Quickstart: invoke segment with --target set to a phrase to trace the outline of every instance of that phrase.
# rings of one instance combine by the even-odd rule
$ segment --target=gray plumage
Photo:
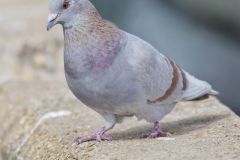
[[[192,100],[207,95],[215,95],[217,94],[208,83],[197,79],[182,69],[173,61],[160,53],[148,43],[137,37],[119,29],[118,28],[103,20],[94,7],[88,0],[52,0],[50,3],[50,12],[48,30],[58,23],[62,24],[64,33],[64,55],[65,73],[68,84],[75,96],[89,107],[101,114],[106,121],[105,125],[101,131],[89,137],[82,137],[78,139],[79,143],[93,139],[101,140],[108,139],[103,136],[105,132],[112,128],[119,119],[126,116],[135,116],[140,119],[144,119],[150,122],[158,122],[167,114],[172,110],[177,102]],[[151,137],[157,137],[152,134]]]

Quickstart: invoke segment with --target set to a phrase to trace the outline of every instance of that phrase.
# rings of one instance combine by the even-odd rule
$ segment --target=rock
[[[142,139],[138,137],[152,126],[142,121],[138,122],[135,118],[127,119],[121,124],[116,126],[109,134],[113,135],[115,141],[98,143],[92,142],[76,145],[73,141],[74,137],[81,135],[85,135],[101,126],[103,121],[99,115],[86,107],[76,99],[68,89],[65,83],[53,81],[32,81],[26,82],[12,81],[3,83],[0,87],[0,150],[0,159],[4,160],[11,159],[39,160],[46,159],[57,159],[61,160],[66,159],[79,159],[83,160],[100,159],[112,160],[131,159],[147,160],[158,159],[166,159],[170,160],[179,159],[190,160],[194,159],[215,160],[221,160],[240,159],[240,119],[232,111],[222,104],[215,98],[211,97],[210,99],[204,101],[181,103],[177,105],[173,112],[161,121],[164,130],[172,133],[172,137],[153,139]]]

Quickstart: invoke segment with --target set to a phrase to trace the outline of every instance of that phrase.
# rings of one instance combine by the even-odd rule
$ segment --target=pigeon
[[[113,128],[117,123],[121,123],[123,118],[135,116],[140,120],[142,119],[154,124],[153,129],[144,134],[143,137],[148,138],[152,138],[168,136],[167,132],[162,131],[160,124],[160,120],[170,113],[178,102],[185,101],[190,101],[202,99],[212,95],[214,96],[218,94],[209,83],[200,80],[191,75],[176,64],[173,60],[157,51],[153,46],[138,37],[124,31],[114,25],[103,19],[91,2],[88,0],[51,0],[49,6],[49,11],[47,31],[57,24],[61,24],[63,28],[64,38],[64,66],[66,79],[70,89],[77,98],[87,106],[98,113],[104,118],[105,122],[104,126],[90,135],[76,138],[78,144],[89,141],[111,141],[113,138],[105,133]]]

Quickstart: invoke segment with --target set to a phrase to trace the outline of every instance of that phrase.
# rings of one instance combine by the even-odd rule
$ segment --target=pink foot
[[[75,141],[78,145],[79,144],[90,141],[99,141],[97,142],[106,141],[112,141],[112,137],[110,136],[104,135],[105,131],[105,130],[103,127],[101,130],[94,133],[88,136],[78,137],[75,139]]]
[[[170,135],[170,133],[163,132],[161,129],[159,122],[155,122],[154,124],[154,128],[150,131],[149,131],[142,136],[144,138],[153,138],[162,137],[166,137]]]

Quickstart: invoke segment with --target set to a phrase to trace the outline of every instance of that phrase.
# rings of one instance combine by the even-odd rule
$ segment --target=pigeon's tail
[[[183,95],[182,100],[185,101],[201,100],[207,98],[208,98],[209,95],[218,95],[218,92],[214,90],[213,90],[211,85],[204,81],[199,80],[193,76],[185,72],[187,81],[187,88]]]

